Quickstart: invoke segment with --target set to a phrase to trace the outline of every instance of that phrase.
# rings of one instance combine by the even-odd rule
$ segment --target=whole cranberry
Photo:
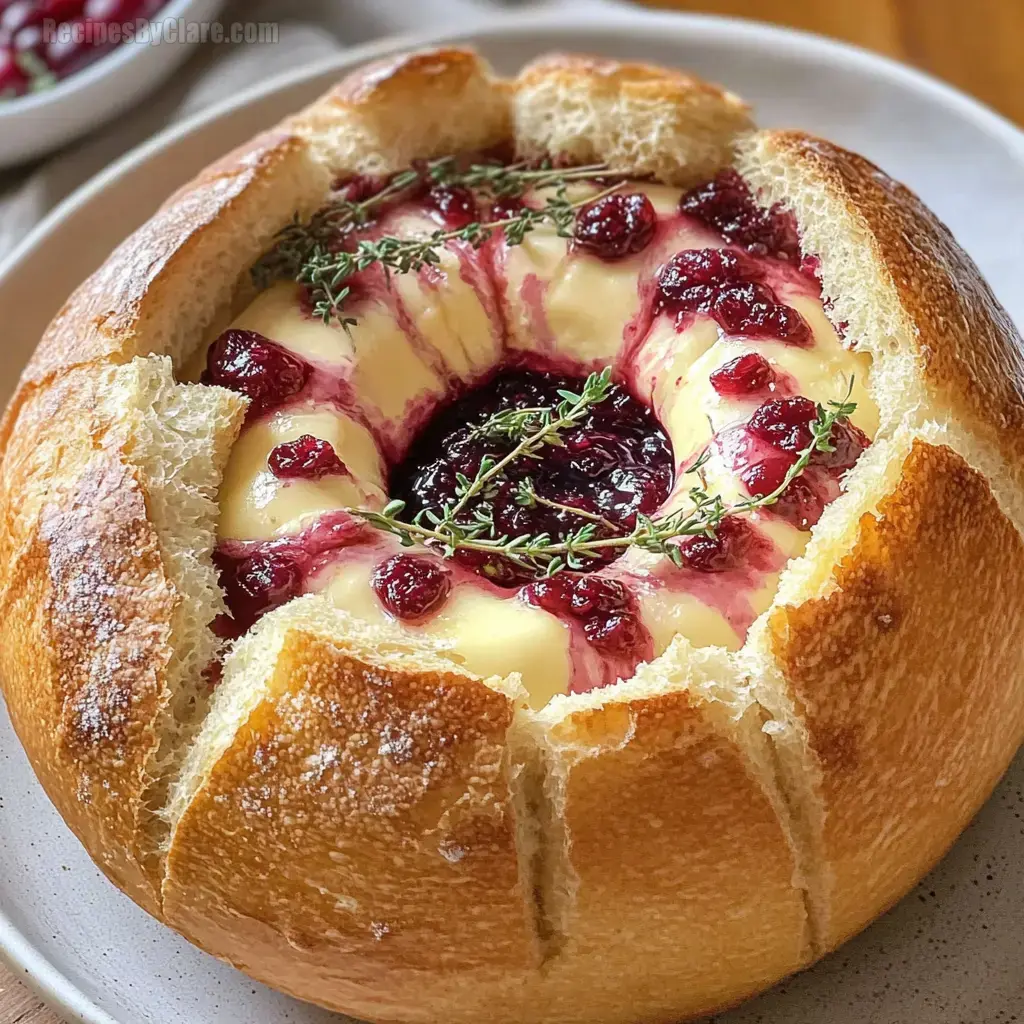
[[[792,481],[774,505],[770,507],[770,512],[802,530],[808,530],[818,522],[824,509],[825,501],[822,495],[808,478],[800,476]]]
[[[427,204],[438,211],[448,227],[459,229],[479,220],[478,207],[473,193],[467,187],[456,185],[439,185],[430,189],[426,198]]]
[[[796,453],[807,448],[813,440],[810,424],[817,419],[818,412],[815,403],[804,397],[796,397],[771,399],[762,404],[753,414],[748,424],[748,429],[751,434],[786,452]]]
[[[614,193],[583,207],[577,214],[573,234],[575,247],[608,261],[614,261],[640,252],[647,247],[653,238],[657,222],[657,215],[649,198],[642,193]]]
[[[833,424],[830,436],[831,451],[816,451],[812,457],[812,463],[838,474],[844,472],[852,467],[865,449],[870,445],[870,440],[865,433],[849,421],[840,421]]]
[[[658,288],[663,303],[670,307],[676,307],[682,302],[687,302],[691,290],[699,286],[711,287],[714,294],[714,286],[757,280],[761,275],[760,269],[754,261],[742,254],[730,249],[708,248],[683,250],[673,255],[658,272]]]
[[[782,484],[787,474],[795,461],[795,457],[786,453],[781,452],[748,466],[740,474],[740,479],[751,496],[761,498],[777,490]]]
[[[808,324],[796,310],[776,302],[772,293],[764,286],[754,283],[745,283],[727,287],[718,294],[712,308],[712,314],[726,334],[758,338],[776,338],[795,345],[806,346],[812,341],[812,335]]]
[[[573,600],[573,589],[570,578],[566,573],[547,579],[539,580],[523,587],[520,593],[523,599],[529,603],[559,617],[574,617]]]
[[[585,576],[578,579],[574,586],[570,603],[574,615],[581,617],[589,616],[596,612],[608,612],[622,610],[629,606],[629,593],[621,582],[594,576]]]
[[[378,564],[371,575],[371,586],[384,608],[394,616],[404,621],[419,621],[438,609],[443,604],[451,590],[450,573],[435,560],[427,557],[407,555],[396,555]]]
[[[16,61],[14,52],[10,49],[0,48],[0,98],[7,96],[19,96],[24,94],[28,87],[30,81]]]
[[[775,374],[769,361],[758,353],[748,352],[729,361],[710,374],[710,380],[715,392],[724,397],[747,397],[764,391],[775,381]]]
[[[650,643],[649,633],[636,615],[628,611],[602,613],[587,620],[583,627],[585,638],[596,648],[613,656],[629,658],[641,657]]]
[[[684,566],[705,573],[720,573],[746,565],[748,549],[757,541],[754,528],[748,521],[737,516],[730,516],[723,519],[714,530],[714,536],[703,534],[683,538],[677,546]]]
[[[228,329],[210,347],[207,354],[207,368],[202,378],[203,383],[218,385],[246,395],[250,398],[248,417],[254,418],[271,408],[281,405],[304,388],[313,368],[305,361],[255,331]]]
[[[295,440],[277,445],[268,455],[268,466],[274,476],[280,479],[295,479],[318,480],[327,475],[347,475],[348,469],[337,454],[330,442],[305,433]]]
[[[301,593],[303,582],[301,569],[293,557],[284,552],[272,551],[255,554],[237,563],[215,557],[221,570],[221,581],[225,591],[226,601],[234,619],[242,630],[248,629],[259,617]]]
[[[825,503],[820,487],[806,474],[793,479],[773,505],[767,507],[770,513],[789,522],[799,529],[806,530],[815,524],[821,516]],[[794,460],[780,453],[779,458],[767,459],[748,468],[741,473],[741,479],[750,494],[755,497],[763,497],[776,491],[782,484]]]
[[[757,205],[749,188],[737,172],[731,168],[722,171],[714,179],[688,192],[680,201],[680,212],[697,218],[715,229],[731,242],[741,245],[754,255],[775,257],[800,265],[800,249],[795,220],[792,215],[776,206],[766,211]]]

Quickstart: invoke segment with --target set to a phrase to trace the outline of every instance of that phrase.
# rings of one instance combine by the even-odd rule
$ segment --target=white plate
[[[502,69],[509,71],[544,49],[563,48],[683,65],[725,83],[756,103],[762,124],[802,126],[860,150],[916,189],[953,229],[1019,322],[1024,322],[1024,137],[1005,121],[944,85],[880,58],[816,38],[731,20],[611,11],[585,18],[578,12],[511,19],[468,36]],[[0,947],[63,1012],[94,1024],[279,1024],[325,1024],[339,1019],[275,994],[201,953],[153,921],[105,882],[45,800],[6,721],[0,713]],[[767,995],[717,1019],[723,1024],[950,1024],[994,1024],[1024,1017],[1024,762],[1020,757],[993,798],[941,866],[902,904],[841,951]],[[344,70],[391,46],[368,48],[253,93],[138,150],[70,199],[30,236],[0,271],[0,398],[11,387],[41,328],[74,285],[176,186],[217,155],[317,94]]]
[[[47,89],[8,101],[0,101],[0,168],[12,166],[42,155],[85,134],[141,101],[189,56],[195,44],[154,34],[152,42],[134,41],[124,43],[92,64]],[[223,0],[170,0],[150,21],[175,24],[208,23],[216,16]]]

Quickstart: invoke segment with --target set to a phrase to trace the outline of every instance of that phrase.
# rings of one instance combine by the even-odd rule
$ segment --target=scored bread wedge
[[[1020,431],[1024,420],[1020,339],[969,260],[917,198],[862,159],[800,132],[756,132],[739,98],[677,71],[566,55],[541,59],[507,82],[470,51],[442,48],[373,64],[186,185],[70,298],[47,332],[0,427],[0,671],[11,716],[35,769],[61,814],[116,885],[194,942],[277,989],[377,1021],[672,1021],[734,1003],[832,949],[907,891],[963,828],[1024,738]],[[475,677],[444,644],[365,624],[308,595],[270,614],[231,649],[212,697],[213,618],[223,607],[211,560],[223,463],[244,417],[244,399],[220,389],[174,383],[195,352],[252,296],[247,270],[289,220],[317,209],[338,177],[396,171],[415,160],[468,151],[561,161],[600,161],[641,177],[685,187],[734,162],[765,206],[778,203],[796,213],[804,255],[818,259],[824,295],[850,343],[873,357],[868,390],[883,414],[878,436],[781,580],[776,599],[737,654],[677,642],[628,681],[529,710],[518,680]]]
[[[53,802],[108,876],[152,913],[159,910],[161,828],[153,812],[165,802],[167,782],[195,724],[203,718],[207,685],[202,674],[217,653],[209,622],[225,608],[210,558],[217,523],[216,486],[244,414],[244,400],[224,389],[174,383],[169,359],[151,356],[119,366],[75,369],[25,403],[0,467],[0,499],[6,511],[0,551],[4,694],[16,729]]]
[[[805,555],[782,580],[777,602],[752,631],[742,656],[758,701],[769,711],[784,789],[791,794],[815,940],[822,950],[835,948],[907,892],[947,849],[989,794],[1024,738],[1024,684],[1019,637],[1024,626],[1024,543],[984,479],[952,445],[941,429],[931,425],[920,433],[902,429],[894,438],[876,441],[847,479],[848,492],[824,513]]]
[[[526,697],[516,679],[486,681],[465,672],[441,645],[418,641],[394,628],[371,627],[338,610],[322,597],[309,595],[270,615],[232,651],[208,717],[169,805],[174,837],[168,852],[163,908],[166,921],[204,947],[265,978],[278,961],[282,940],[290,947],[287,967],[272,982],[284,990],[360,1016],[429,1021],[448,1002],[460,1020],[484,1013],[498,993],[525,987],[542,962],[525,854],[518,851],[514,788],[522,779],[510,757],[507,737],[516,704]]]

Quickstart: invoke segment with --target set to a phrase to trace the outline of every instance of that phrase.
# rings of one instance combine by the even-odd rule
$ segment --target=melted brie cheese
[[[823,403],[842,396],[853,377],[854,422],[871,438],[877,429],[877,411],[865,388],[871,360],[844,347],[810,287],[784,277],[777,287],[780,300],[802,313],[813,331],[813,345],[803,348],[780,341],[726,338],[709,317],[696,317],[681,331],[672,316],[645,311],[645,297],[662,262],[681,249],[722,245],[722,239],[673,216],[681,193],[665,186],[642,186],[662,217],[654,243],[637,256],[610,263],[577,251],[551,229],[539,228],[515,248],[492,242],[489,255],[445,249],[439,266],[368,286],[353,309],[357,322],[347,330],[315,319],[303,309],[296,286],[279,283],[258,296],[231,326],[257,331],[314,364],[318,382],[299,402],[248,428],[232,451],[221,494],[220,538],[256,540],[297,532],[322,512],[350,505],[379,508],[386,502],[386,473],[380,451],[394,458],[454,386],[470,384],[501,365],[508,353],[530,353],[587,370],[612,364],[654,411],[671,439],[678,468],[704,449],[718,431],[746,421],[762,399],[722,398],[710,384],[710,373],[745,352],[756,351],[795,382],[793,392]],[[571,628],[509,592],[460,580],[445,604],[429,622],[404,626],[442,639],[470,670],[482,675],[520,673],[536,706],[567,690],[572,674]],[[657,655],[680,633],[696,645],[740,646],[751,621],[770,604],[779,574],[755,574],[745,587],[714,577],[682,587],[659,576],[659,557],[632,549],[616,562],[612,573],[631,579]],[[392,549],[389,538],[371,550],[353,546],[309,583],[343,608],[370,621],[388,617],[369,584],[373,566]],[[315,481],[278,481],[266,466],[273,447],[306,433],[330,440],[349,472]],[[721,457],[712,457],[703,468],[707,490],[731,501],[746,497],[738,478]],[[803,551],[808,534],[764,515],[757,523],[778,549],[781,562]],[[426,215],[399,210],[380,229],[408,235],[437,227]],[[695,479],[681,472],[664,511],[684,506]]]
[[[517,598],[514,591],[505,591],[499,595],[470,581],[456,586],[440,611],[421,626],[413,627],[444,642],[458,656],[466,669],[484,677],[518,672],[534,706],[541,707],[553,696],[567,691],[571,669],[568,626],[557,618]],[[373,623],[391,619],[370,587],[370,575],[379,558],[371,561],[341,563],[326,571],[316,585],[339,607]]]
[[[349,417],[322,407],[284,409],[244,431],[232,450],[221,489],[219,536],[230,539],[261,540],[298,532],[323,512],[350,506],[380,508],[387,502],[384,469],[374,438],[366,428]],[[328,475],[316,481],[298,479],[278,480],[268,467],[268,457],[275,446],[307,434],[330,442],[343,461],[348,472],[340,475]]]

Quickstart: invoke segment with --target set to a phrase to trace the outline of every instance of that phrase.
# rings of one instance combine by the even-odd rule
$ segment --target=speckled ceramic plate
[[[514,19],[466,36],[507,72],[542,50],[558,47],[681,65],[729,85],[756,104],[762,124],[806,127],[861,151],[917,190],[955,231],[1019,323],[1024,323],[1024,138],[1016,129],[970,100],[934,81],[869,54],[811,37],[735,21],[611,11],[584,17],[579,12]],[[40,991],[70,1016],[94,1024],[326,1024],[340,1019],[279,996],[201,953],[152,920],[104,881],[44,797],[0,711],[0,948]],[[984,810],[933,874],[895,909],[836,954],[766,995],[717,1019],[722,1024],[995,1024],[1024,1018],[1024,758],[1020,756]],[[140,149],[82,190],[44,222],[0,271],[0,399],[8,391],[46,321],[71,289],[174,188],[211,159],[317,94],[346,69],[392,46],[362,50],[245,96]]]

